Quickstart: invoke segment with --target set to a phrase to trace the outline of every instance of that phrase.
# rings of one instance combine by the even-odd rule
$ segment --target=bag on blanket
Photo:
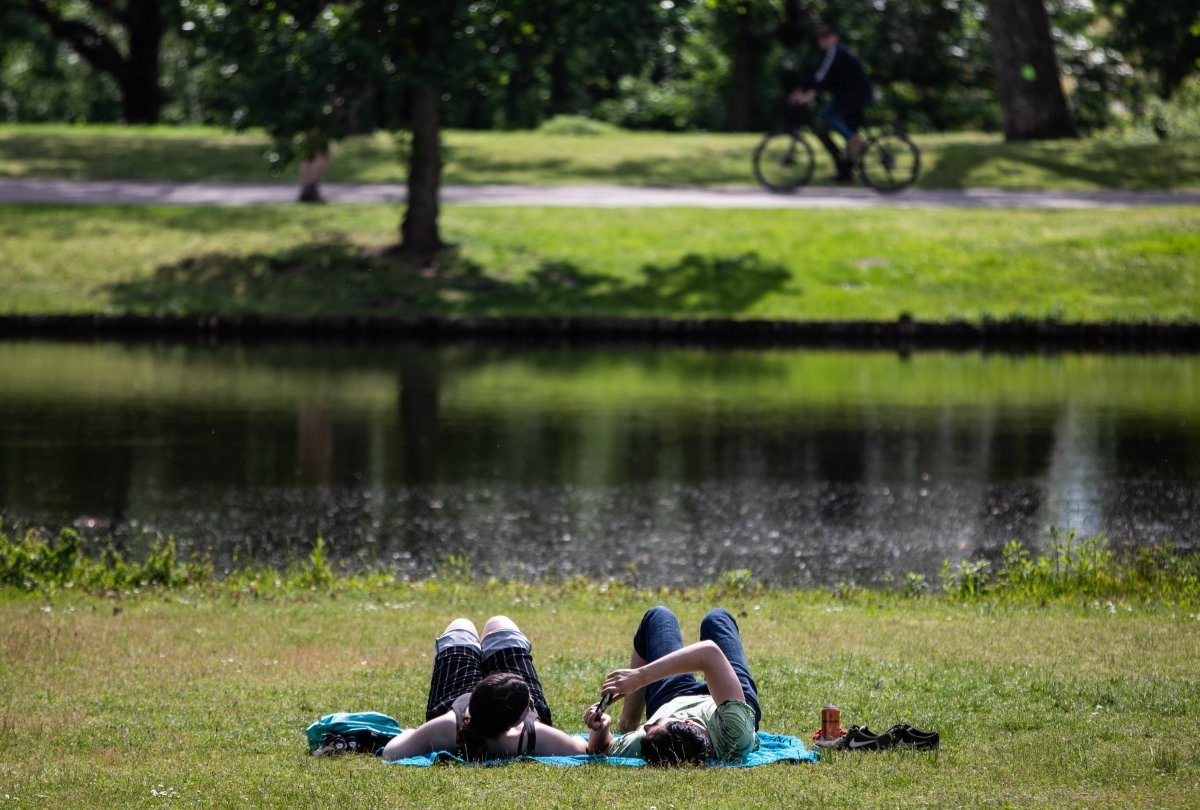
[[[310,752],[315,756],[325,756],[353,752],[379,754],[382,748],[402,730],[397,722],[389,716],[375,712],[340,712],[324,716],[309,726],[306,731]]]

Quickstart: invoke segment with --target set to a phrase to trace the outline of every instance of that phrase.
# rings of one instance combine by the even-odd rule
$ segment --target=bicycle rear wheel
[[[864,182],[877,191],[885,193],[902,190],[916,181],[920,172],[920,153],[915,144],[902,132],[897,130],[883,133],[869,140],[866,145],[861,160],[861,175]]]
[[[767,134],[754,153],[753,162],[755,176],[762,185],[771,191],[784,193],[793,191],[809,181],[814,170],[815,158],[810,145],[796,132],[785,131]]]

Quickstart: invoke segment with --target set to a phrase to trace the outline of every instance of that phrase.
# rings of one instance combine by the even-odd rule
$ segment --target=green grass
[[[1060,538],[1036,561],[1012,552],[989,588],[968,592],[952,577],[941,594],[762,590],[747,572],[730,572],[713,586],[648,592],[617,582],[504,583],[471,581],[467,562],[451,558],[435,578],[407,583],[382,574],[339,577],[330,571],[318,544],[309,560],[286,571],[237,572],[217,582],[209,569],[180,566],[164,547],[140,563],[84,558],[69,531],[53,545],[0,533],[0,792],[6,801],[86,807],[143,804],[257,805],[548,806],[600,801],[621,806],[773,806],[811,803],[856,806],[1191,806],[1200,776],[1200,679],[1193,665],[1200,650],[1196,557],[1159,549],[1121,565],[1096,542]],[[432,638],[454,616],[510,615],[534,638],[540,673],[559,726],[574,731],[605,673],[628,660],[628,637],[643,609],[664,602],[679,612],[689,641],[705,608],[720,603],[737,614],[761,696],[765,731],[808,736],[824,703],[838,703],[844,721],[882,729],[900,720],[942,733],[940,752],[830,753],[819,764],[746,770],[627,770],[594,766],[565,770],[527,763],[500,768],[386,766],[368,757],[316,760],[306,756],[304,726],[331,710],[383,710],[408,727],[422,720]]]
[[[761,210],[488,208],[445,206],[443,235],[458,245],[432,265],[416,267],[378,251],[395,242],[399,211],[386,206],[212,208],[7,206],[0,228],[0,312],[10,313],[279,314],[310,316],[503,315],[894,320],[903,315],[926,321],[1046,318],[1073,321],[1196,321],[1200,311],[1200,214],[1193,207],[1100,211],[867,210],[854,212]]]
[[[153,805],[247,806],[455,806],[538,807],[600,803],[632,807],[920,806],[1191,807],[1200,781],[1200,680],[1194,665],[1200,650],[1198,615],[1131,604],[968,604],[867,595],[839,601],[825,594],[776,592],[720,598],[740,622],[764,705],[764,730],[805,736],[815,727],[822,704],[838,703],[844,720],[881,729],[901,720],[942,733],[940,753],[832,754],[819,764],[738,770],[633,771],[595,766],[567,770],[525,763],[496,769],[388,767],[370,758],[315,760],[306,756],[303,728],[324,712],[378,709],[409,726],[422,720],[432,638],[452,616],[510,615],[530,634],[557,724],[573,731],[606,672],[628,660],[628,637],[643,609],[657,601],[678,609],[689,641],[710,598],[699,591],[647,594],[587,587],[468,584],[435,580],[336,595],[218,596],[172,591],[104,599],[79,595],[0,597],[0,795],[18,803],[78,807]]]
[[[706,186],[753,185],[749,158],[760,137],[754,134],[710,134],[624,133],[579,136],[524,132],[447,131],[445,138],[447,160],[443,181],[452,184],[559,184],[608,183],[633,185]],[[0,125],[0,176],[84,179],[206,180],[295,182],[294,167],[273,175],[268,141],[258,133],[234,134],[220,129],[193,127],[126,128],[113,126]],[[1200,140],[1157,142],[1103,139],[1007,144],[997,135],[965,133],[915,135],[922,150],[924,170],[919,186],[927,188],[990,187],[1044,189],[1200,189]],[[404,168],[394,135],[382,133],[348,139],[339,145],[327,179],[336,182],[404,182]],[[817,183],[833,171],[823,156]]]

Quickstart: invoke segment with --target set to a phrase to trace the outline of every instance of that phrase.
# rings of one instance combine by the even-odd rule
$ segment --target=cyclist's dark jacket
[[[825,90],[831,92],[834,109],[841,115],[860,115],[866,106],[871,102],[873,94],[872,86],[859,59],[839,43],[823,53],[822,62],[813,76],[812,87],[817,90]]]

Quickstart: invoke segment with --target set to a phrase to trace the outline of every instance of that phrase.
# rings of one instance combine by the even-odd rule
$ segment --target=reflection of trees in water
[[[430,355],[408,355],[402,361],[398,379],[397,397],[401,467],[395,479],[403,483],[411,493],[422,493],[408,499],[400,528],[402,546],[409,554],[428,559],[428,550],[439,545],[434,527],[436,523],[434,512],[441,507],[433,487],[438,477],[438,410],[440,378],[437,365]]]
[[[757,409],[751,395],[775,377],[748,386],[745,402],[705,396],[727,382],[727,357],[709,367],[693,352],[683,359],[690,400],[675,413],[679,398],[618,401],[588,376],[601,401],[555,396],[572,370],[571,352],[545,353],[537,362],[549,393],[506,403],[503,383],[461,398],[463,375],[488,374],[484,353],[407,351],[392,355],[382,398],[368,409],[310,388],[257,410],[236,397],[219,405],[165,398],[165,407],[65,397],[53,407],[6,392],[6,418],[0,420],[0,507],[9,517],[39,513],[64,524],[86,515],[122,525],[131,516],[162,533],[238,551],[242,559],[308,548],[319,532],[338,558],[435,566],[453,552],[496,571],[623,574],[629,562],[638,564],[643,581],[681,581],[689,569],[703,580],[735,566],[781,582],[823,581],[829,576],[866,581],[952,557],[994,556],[1008,538],[1041,541],[1046,523],[1108,533],[1118,543],[1147,526],[1161,538],[1195,543],[1200,481],[1200,439],[1186,412],[1150,421],[1124,410],[1052,397],[1029,407],[1017,402],[882,404],[856,390],[847,402],[798,399],[794,406]],[[649,358],[654,373],[679,376],[666,353]]]

